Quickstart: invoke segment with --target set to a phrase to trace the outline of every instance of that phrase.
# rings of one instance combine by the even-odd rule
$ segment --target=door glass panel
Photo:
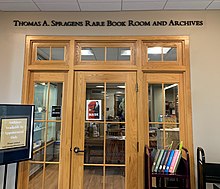
[[[37,173],[41,171],[41,178],[43,175],[42,182],[45,184],[38,185],[37,189],[46,189],[51,187],[51,189],[58,188],[58,181],[59,163],[60,149],[61,127],[61,116],[62,98],[63,84],[61,83],[50,82],[44,83],[37,82],[34,86],[34,91],[35,117],[34,127],[33,144],[34,151],[33,154],[33,158],[30,162],[30,167],[29,171],[30,175],[30,182],[33,176],[35,180],[40,178],[32,173]],[[54,184],[52,188],[50,183]],[[42,164],[35,164],[40,162]],[[54,164],[48,164],[52,162]],[[35,163],[35,161],[39,161]]]
[[[91,61],[104,61],[105,59],[105,48],[103,47],[83,47],[81,50],[81,60],[84,61],[88,60]]]
[[[125,121],[125,84],[123,83],[115,83],[110,84],[107,84],[106,104],[106,112],[107,120],[112,121],[122,122]]]
[[[49,100],[49,105],[48,118],[51,120],[60,120],[61,118],[62,99],[62,94],[63,84],[61,83],[50,83]]]
[[[124,189],[125,187],[125,167],[106,167],[106,181],[105,188],[108,189]]]
[[[104,124],[92,122],[85,124],[85,140],[84,147],[85,151],[84,162],[88,164],[103,164],[104,160]]]
[[[103,189],[103,169],[102,167],[90,166],[84,166],[84,189]]]
[[[49,123],[48,124],[47,135],[47,139],[46,160],[47,161],[59,162],[60,146],[60,135],[61,123],[51,122]]]
[[[165,97],[165,121],[168,122],[174,123],[179,122],[179,118],[178,101],[178,84],[174,83],[176,84],[166,84],[164,85]]]
[[[47,189],[49,188],[54,189],[58,189],[58,181],[59,169],[59,165],[57,164],[46,164],[45,173],[45,188]]]
[[[35,127],[34,128],[33,145],[33,160],[38,161],[43,161],[44,159],[44,152],[45,136],[45,123],[43,122],[35,122],[34,125]]]
[[[162,84],[149,84],[148,90],[149,102],[148,101],[149,107],[149,122],[162,122],[163,120],[163,97]]]
[[[119,47],[112,48],[108,47],[107,50],[107,61],[128,61],[130,60],[131,52],[130,48],[128,47],[121,48]]]
[[[37,47],[37,60],[50,60],[50,47]]]
[[[180,138],[179,137],[179,110],[178,101],[179,103],[178,94],[178,85],[177,83],[165,84],[161,83],[163,84],[149,84],[148,90],[149,98],[148,102],[149,106],[149,146],[153,148],[163,148],[169,146],[173,141],[173,148],[176,148],[179,143]]]
[[[125,124],[109,124],[111,123],[107,124],[107,128],[106,145],[106,163],[111,164],[125,164],[125,128]]]
[[[125,166],[125,144],[126,136],[125,107],[125,83],[86,83],[86,117],[85,121],[84,154],[84,177],[84,188],[94,188],[98,187],[102,189],[106,186],[115,189],[122,186],[124,187],[124,175],[125,167],[118,167],[116,165]],[[93,174],[98,175],[98,183],[101,178],[101,185],[97,186],[96,187],[97,181],[88,186],[86,179],[91,179],[89,173]],[[115,181],[110,185],[105,182],[110,182],[113,177],[119,179]],[[95,115],[96,111],[97,101],[99,106],[98,111],[98,115]],[[111,164],[115,169],[115,171],[111,170],[111,168],[106,168]],[[108,170],[104,175],[106,176],[103,179],[103,170]],[[109,179],[107,179],[107,174],[109,174]],[[97,165],[101,167],[93,167]],[[91,167],[88,166],[92,163]]]
[[[170,145],[173,140],[173,144],[172,146],[175,150],[178,146],[180,141],[179,134],[179,125],[172,125],[168,124],[170,125],[165,125],[165,146],[166,146]]]
[[[102,83],[87,83],[86,88],[86,120],[103,120],[104,116],[104,84]]]
[[[36,83],[35,86],[34,100],[35,108],[35,120],[45,120],[46,118],[46,107],[47,103],[46,105],[48,98],[48,87],[47,83]]]
[[[34,163],[30,164],[30,171],[31,169],[30,173],[28,187],[28,189],[37,189],[42,188],[43,180],[43,164],[37,164]]]
[[[51,50],[51,60],[64,60],[64,48],[63,47],[57,48],[52,47]]]
[[[161,124],[150,124],[149,127],[149,144],[150,148],[153,148],[158,149],[158,144],[159,136],[157,135],[159,130],[164,126]]]

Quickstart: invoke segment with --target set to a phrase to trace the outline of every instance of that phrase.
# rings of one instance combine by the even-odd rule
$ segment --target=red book
[[[175,152],[170,166],[169,173],[174,173],[174,169],[176,161],[177,161],[178,155],[179,155],[181,151],[179,150],[175,150]]]

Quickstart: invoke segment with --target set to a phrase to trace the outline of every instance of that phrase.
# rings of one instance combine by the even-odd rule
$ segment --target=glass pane
[[[148,59],[149,63],[151,61],[162,61],[162,47],[148,47],[147,49]]]
[[[106,104],[106,112],[107,120],[111,121],[124,122],[125,120],[125,84],[123,83],[109,84],[108,82],[107,87]]]
[[[83,47],[81,51],[81,60],[84,61],[88,60],[93,61],[104,61],[105,59],[105,48],[103,47]]]
[[[175,47],[163,47],[163,60],[166,61],[177,61],[177,48]]]
[[[62,47],[58,48],[52,48],[52,51],[51,60],[64,60],[64,48]]]
[[[56,122],[48,123],[47,136],[47,142],[46,157],[46,161],[48,161],[59,162],[60,146],[60,137],[61,127],[61,123]]]
[[[43,146],[40,148],[35,149],[33,153],[33,157],[32,160],[35,161],[44,161],[44,146]]]
[[[50,83],[50,90],[49,101],[49,105],[48,118],[51,120],[61,120],[61,116],[62,100],[63,84],[61,83]]]
[[[129,47],[119,48],[121,47],[116,47],[114,48],[107,48],[107,60],[110,61],[128,61],[130,60],[131,52],[130,48]]]
[[[125,142],[126,138],[125,131],[125,124],[107,124],[107,128],[106,145],[106,163],[111,164],[125,164]]]
[[[165,97],[165,122],[174,123],[179,122],[179,118],[178,101],[178,84],[166,84],[164,85]]]
[[[48,189],[58,189],[58,181],[59,169],[59,165],[57,164],[46,164],[45,171],[45,187],[43,188]]]
[[[159,142],[157,141],[161,139],[159,137],[161,136],[157,136],[158,132],[159,132],[159,130],[163,128],[162,124],[150,124],[149,127],[149,144],[150,148],[158,149],[158,144]]]
[[[160,127],[160,128],[157,129],[157,145],[158,149],[164,148],[165,147],[164,142],[164,129]]]
[[[42,188],[43,180],[43,164],[30,164],[29,180],[28,189],[40,189]]]
[[[125,189],[125,167],[106,167],[106,181],[105,188],[108,189]]]
[[[34,128],[33,145],[33,149],[34,151],[33,156],[33,160],[39,161],[43,161],[44,159],[44,150],[45,134],[45,123],[43,122],[35,122],[34,124]]]
[[[149,104],[149,122],[162,122],[163,120],[163,97],[162,88],[162,84],[149,84],[148,90],[149,94]]]
[[[90,123],[86,123],[85,126],[85,140],[84,147],[85,151],[84,156],[84,162],[87,163],[96,164],[100,164],[104,163],[104,125],[99,123],[92,122]]]
[[[37,47],[37,60],[49,60],[50,58],[50,48],[48,47],[43,48],[45,47]]]
[[[86,88],[86,120],[103,120],[104,116],[104,84],[102,83],[87,83]]]
[[[47,96],[48,92],[48,87],[47,83],[36,83],[35,86],[34,98],[35,110],[35,120],[45,120],[46,118],[46,107],[48,95]]]
[[[98,167],[90,166],[92,167],[86,166],[84,168],[84,187],[82,188],[87,189],[103,189],[103,169],[102,167]]]
[[[173,143],[172,148],[175,149],[177,148],[180,142],[179,135],[179,125],[172,125],[170,124],[168,125],[169,124],[165,125],[165,146],[166,146],[170,145],[173,140]]]

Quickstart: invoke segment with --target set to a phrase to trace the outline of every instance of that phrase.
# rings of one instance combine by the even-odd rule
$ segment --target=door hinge
[[[138,83],[136,83],[135,89],[136,87],[136,92],[138,92]]]
[[[139,142],[137,142],[137,152],[139,152]]]

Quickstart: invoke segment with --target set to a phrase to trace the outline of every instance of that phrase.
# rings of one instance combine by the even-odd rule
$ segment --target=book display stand
[[[179,188],[190,189],[190,174],[189,155],[188,151],[186,148],[182,147],[182,155],[181,155],[179,164],[175,173],[156,172],[152,172],[152,167],[154,160],[151,154],[152,153],[152,149],[150,149],[147,145],[145,148],[145,189],[158,189],[160,188],[169,189]]]

